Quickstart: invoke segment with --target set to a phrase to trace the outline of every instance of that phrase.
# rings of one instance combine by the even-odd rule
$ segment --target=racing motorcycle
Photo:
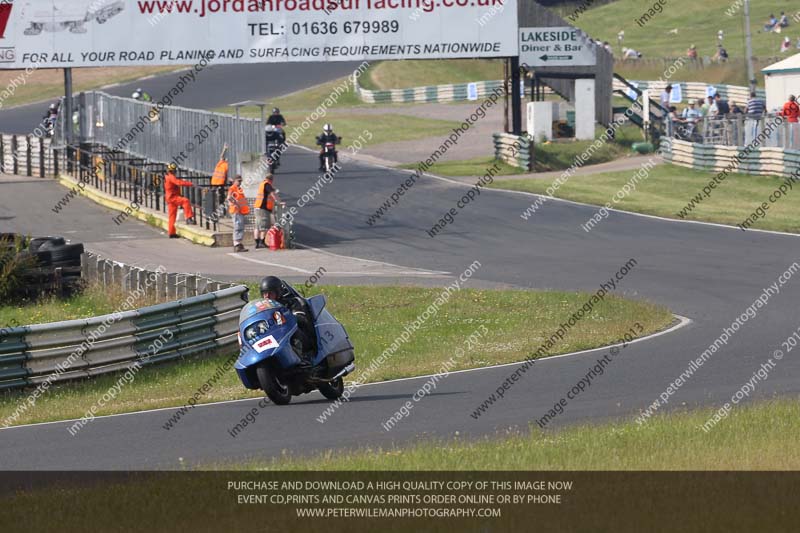
[[[47,138],[52,138],[55,134],[55,129],[57,117],[55,116],[47,116],[43,121],[44,128],[45,130],[45,134]]]
[[[335,143],[331,142],[325,142],[323,146],[323,156],[324,166],[326,173],[330,173],[334,167],[336,155],[336,147]],[[341,137],[339,137],[337,142],[341,143]]]
[[[281,148],[283,143],[282,139],[286,139],[280,126],[273,126],[273,130],[277,138],[278,139],[268,139],[266,145],[266,150],[269,172],[274,174],[277,169],[280,165],[280,159],[282,151]]]
[[[326,399],[335,400],[341,397],[344,391],[344,377],[355,369],[354,358],[354,348],[343,326],[325,309],[326,299],[324,295],[315,295],[306,300],[314,331],[313,348],[303,359],[298,333],[298,320],[287,307],[277,301],[262,299],[248,303],[241,312],[239,326],[240,355],[234,366],[243,385],[249,389],[262,389],[274,404],[283,405],[290,403],[292,397],[319,390]],[[295,290],[290,288],[293,295],[299,297]]]

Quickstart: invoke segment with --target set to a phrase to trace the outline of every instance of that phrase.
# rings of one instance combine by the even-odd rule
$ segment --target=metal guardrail
[[[11,389],[88,377],[124,370],[134,364],[149,365],[204,353],[216,353],[222,350],[231,350],[236,345],[239,312],[247,300],[248,290],[247,286],[235,286],[227,289],[176,301],[104,316],[46,324],[9,328],[0,339],[0,390]],[[154,347],[154,341],[165,336],[168,331],[168,336],[158,348]]]
[[[534,161],[533,154],[533,141],[527,136],[517,136],[512,134],[502,133],[494,133],[493,139],[495,150],[495,157],[510,165],[530,171],[532,170]]]
[[[111,287],[116,286],[132,295],[166,298],[184,296],[179,300],[136,309],[126,310],[91,318],[0,329],[0,390],[11,389],[88,377],[124,370],[137,363],[143,366],[200,354],[214,354],[225,350],[229,351],[236,345],[239,312],[249,298],[247,286],[219,282],[197,275],[166,273],[118,263],[87,253],[82,256],[82,278]]]
[[[800,150],[800,123],[791,123],[785,120],[778,124],[775,115],[765,115],[757,116],[738,114],[721,117],[707,117],[686,123],[667,121],[667,135],[678,139],[705,145],[725,146],[742,148],[756,144],[763,147]]]

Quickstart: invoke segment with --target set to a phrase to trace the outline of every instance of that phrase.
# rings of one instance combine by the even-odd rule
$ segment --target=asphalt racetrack
[[[483,265],[466,285],[594,291],[632,257],[638,263],[614,291],[629,298],[653,300],[690,320],[681,328],[628,346],[611,366],[553,422],[552,426],[634,417],[652,403],[709,345],[800,257],[796,236],[658,219],[616,212],[588,234],[579,227],[596,211],[594,207],[550,200],[527,222],[519,216],[533,202],[532,194],[485,190],[435,239],[425,232],[466,192],[468,185],[433,177],[422,178],[373,226],[365,222],[408,175],[402,172],[351,161],[299,216],[298,239],[321,258],[357,258],[386,266],[368,279],[350,275],[332,276],[325,283],[417,283],[445,285],[477,259]],[[389,433],[380,425],[419,389],[426,377],[363,386],[323,424],[317,419],[330,404],[317,393],[295,398],[289,407],[267,406],[243,433],[234,438],[228,432],[259,400],[247,400],[201,406],[189,411],[172,430],[163,427],[175,409],[97,418],[73,437],[68,433],[69,421],[0,430],[0,464],[11,470],[172,469],[280,456],[283,450],[302,455],[325,450],[408,443],[427,437],[477,437],[529,426],[581,379],[604,350],[538,361],[498,404],[477,419],[470,414],[515,370],[514,365],[450,374]],[[87,242],[87,247],[126,262],[159,263],[185,271],[188,260],[201,273],[228,278],[256,278],[271,272],[288,273],[275,266],[275,254],[249,252],[247,262],[221,250],[168,241],[162,233],[132,219],[112,235],[106,222],[113,213],[80,198],[59,216],[41,208],[63,196],[65,189],[52,181],[21,179],[4,185],[0,203],[0,221],[12,231],[60,232]],[[672,395],[663,410],[723,404],[798,327],[797,302],[800,295],[800,274],[785,281],[753,318],[748,318],[727,343]],[[294,201],[318,179],[314,154],[294,148],[287,154],[276,182],[286,200]],[[791,352],[778,363],[779,369],[762,382],[748,400],[800,393],[798,358]]]

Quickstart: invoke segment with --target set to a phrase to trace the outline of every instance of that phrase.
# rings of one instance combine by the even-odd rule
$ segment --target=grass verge
[[[320,134],[323,124],[331,122],[337,134],[343,137],[343,146],[347,147],[354,140],[363,135],[362,139],[368,139],[363,144],[370,146],[388,142],[396,142],[449,134],[460,123],[453,121],[424,118],[398,113],[353,113],[352,109],[374,107],[360,101],[351,84],[347,84],[347,90],[341,93],[334,103],[328,98],[339,87],[344,87],[346,79],[342,78],[322,85],[271,100],[270,105],[279,107],[287,122],[286,134],[288,135],[314,112],[319,118],[304,131],[297,142],[303,146],[316,147],[315,138]],[[241,116],[258,117],[260,112],[256,109],[242,109]],[[214,110],[221,113],[231,113],[229,108]],[[373,136],[366,135],[364,131],[369,131]]]
[[[509,165],[505,162],[489,157],[487,158],[478,158],[466,160],[447,160],[439,161],[429,168],[428,172],[442,176],[482,176],[486,174],[488,170],[496,164],[499,169],[494,176],[515,175],[526,172],[523,169]],[[397,168],[416,170],[420,163],[414,163],[412,164],[401,164]]]
[[[366,75],[361,77],[359,83],[365,88],[371,90],[386,90],[390,89],[481,81],[499,80],[503,78],[503,59],[453,59],[451,60],[421,60],[385,61],[374,64],[369,68]]]
[[[714,175],[708,172],[693,170],[669,164],[662,164],[650,171],[648,178],[639,181],[634,191],[618,203],[613,204],[612,199],[638,170],[573,177],[558,189],[555,197],[597,205],[609,203],[616,209],[679,219],[677,215],[702,189]],[[684,219],[735,225],[742,223],[763,202],[767,202],[770,195],[786,179],[773,177],[733,173],[687,215]],[[764,218],[757,220],[751,227],[760,229],[800,233],[800,198],[789,191],[788,195],[771,204]],[[551,180],[516,179],[512,180],[495,180],[491,187],[537,193],[544,193]]]
[[[796,436],[800,431],[800,400],[788,399],[735,408],[728,417],[707,433],[700,428],[716,412],[706,409],[654,417],[646,426],[638,427],[634,422],[587,425],[551,432],[534,429],[529,433],[502,438],[466,442],[459,440],[421,442],[407,448],[380,448],[341,453],[330,452],[312,458],[294,459],[283,457],[275,461],[240,464],[238,468],[249,470],[296,470],[391,471],[395,470],[426,471],[498,470],[521,471],[561,470],[566,471],[623,470],[800,470],[800,454],[795,453]]]
[[[456,369],[472,368],[522,360],[535,351],[571,313],[583,305],[589,296],[584,293],[474,290],[465,289],[452,294],[449,302],[427,321],[369,379],[373,381],[434,373],[452,356],[453,348],[482,326],[488,330],[479,348],[458,359]],[[363,370],[398,338],[406,324],[415,320],[441,293],[441,289],[324,286],[321,291],[329,297],[330,310],[346,327],[356,348],[357,365]],[[146,368],[140,371],[133,382],[123,387],[116,396],[97,411],[98,415],[184,405],[231,355],[223,355],[202,360],[192,359],[174,365]],[[570,331],[570,335],[552,349],[552,354],[569,352],[607,345],[620,338],[638,321],[645,334],[663,329],[673,320],[670,311],[649,303],[608,297]],[[18,424],[79,418],[115,384],[118,377],[110,374],[90,380],[54,386],[13,423]],[[234,371],[224,374],[198,403],[261,396],[258,392],[244,390]],[[24,401],[30,391],[17,391],[0,395],[0,424]],[[82,314],[90,308],[63,310],[73,316]],[[22,323],[27,311],[21,308],[15,316]],[[351,377],[360,380],[358,369]],[[7,311],[6,320],[12,317]],[[523,314],[520,309],[530,310]]]
[[[595,140],[579,141],[572,140],[560,142],[534,142],[534,171],[541,172],[567,169],[574,164],[578,157],[588,150],[596,141]],[[608,162],[631,155],[631,146],[635,143],[643,140],[641,131],[635,126],[628,125],[618,128],[613,142],[605,142],[591,154],[583,165],[591,165]],[[597,128],[595,138],[599,138],[603,133],[603,128]]]

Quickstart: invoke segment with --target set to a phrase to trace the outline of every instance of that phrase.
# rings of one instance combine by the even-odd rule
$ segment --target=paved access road
[[[300,214],[299,238],[304,244],[333,253],[450,275],[423,282],[443,285],[477,259],[483,265],[468,285],[593,291],[632,257],[639,263],[619,284],[616,294],[661,303],[693,322],[677,331],[627,347],[599,379],[556,419],[553,426],[621,417],[631,419],[652,403],[763,291],[800,257],[798,237],[679,222],[614,213],[588,234],[579,227],[594,213],[594,207],[551,201],[526,222],[519,216],[535,197],[519,193],[485,190],[439,235],[431,239],[426,232],[467,190],[464,185],[427,177],[417,182],[378,222],[370,226],[365,221],[407,177],[405,173],[352,162]],[[289,407],[266,406],[253,424],[235,438],[227,432],[259,402],[252,400],[199,407],[187,413],[173,429],[163,429],[175,409],[97,419],[72,438],[63,423],[0,430],[0,464],[9,469],[78,469],[179,468],[180,464],[196,465],[281,456],[282,451],[301,454],[324,450],[407,443],[428,437],[459,438],[494,435],[510,428],[525,428],[542,415],[588,372],[602,352],[539,361],[489,412],[475,419],[471,414],[514,370],[513,366],[453,374],[438,383],[431,396],[416,404],[409,416],[388,433],[380,425],[421,387],[425,378],[365,386],[323,424],[317,420],[329,404],[314,394],[296,399]],[[0,218],[4,227],[75,231],[93,248],[122,260],[145,263],[162,262],[168,267],[223,276],[239,273],[249,276],[280,269],[231,257],[226,252],[171,242],[138,222],[125,222],[125,238],[110,235],[123,230],[96,224],[111,214],[84,201],[64,215],[53,215],[40,207],[64,192],[56,184],[42,181],[25,187],[36,187],[42,198],[30,196],[18,187],[0,183]],[[722,404],[744,384],[800,324],[796,303],[800,294],[800,272],[751,319],[670,398],[667,408]],[[317,180],[314,155],[295,149],[288,154],[276,185],[293,201]],[[800,363],[795,352],[788,353],[764,382],[759,382],[750,399],[799,394]],[[250,252],[248,258],[269,263],[281,261],[276,254]],[[401,281],[418,284],[422,278],[407,276]],[[525,309],[508,309],[507,313],[526,313]],[[397,281],[393,275],[376,281]]]

